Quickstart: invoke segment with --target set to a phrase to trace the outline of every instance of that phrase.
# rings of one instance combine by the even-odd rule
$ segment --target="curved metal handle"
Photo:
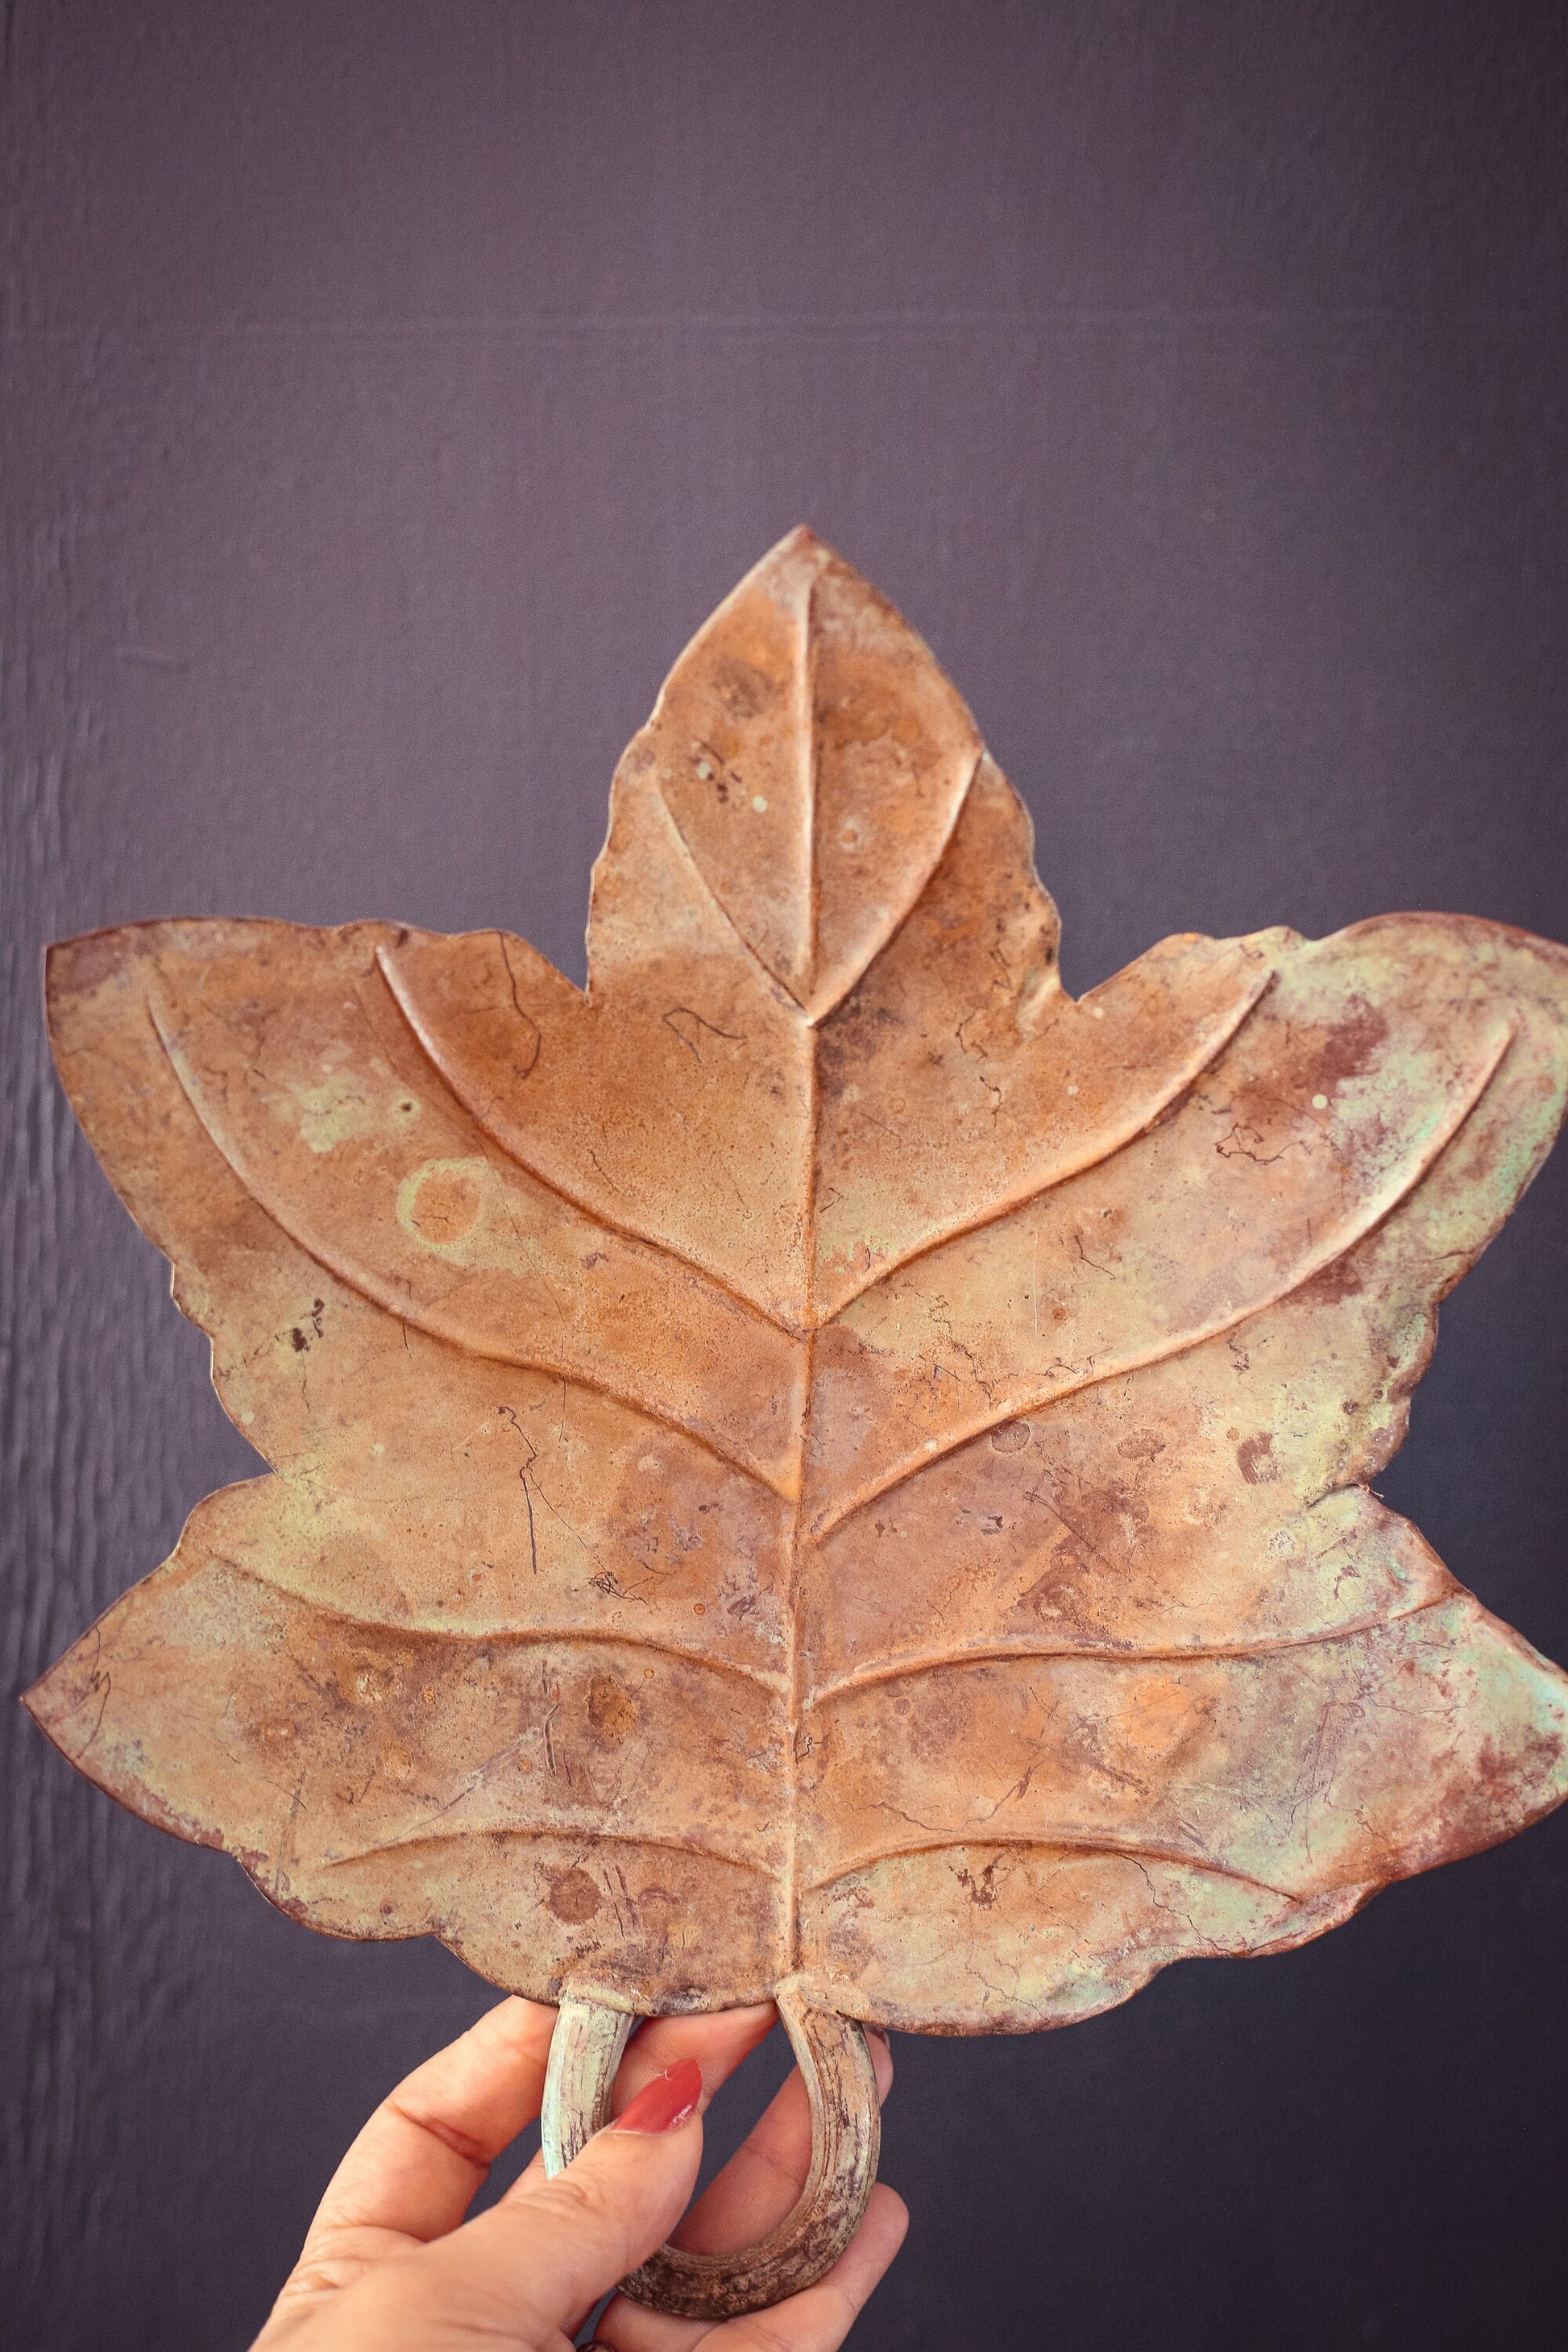
[[[862,2218],[876,2176],[879,2149],[879,2106],[869,2050],[859,2023],[834,2012],[809,2009],[786,1987],[775,1996],[808,2095],[813,2147],[806,2179],[797,2203],[776,2227],[752,2247],[724,2254],[695,2252],[666,2245],[621,2284],[621,2291],[644,2305],[683,2316],[717,2320],[773,2305],[819,2279],[848,2243]],[[545,2170],[552,2176],[563,2170],[596,2130],[609,2121],[615,2078],[634,2020],[604,2001],[568,1995],[562,2000],[551,2050],[541,2117]]]

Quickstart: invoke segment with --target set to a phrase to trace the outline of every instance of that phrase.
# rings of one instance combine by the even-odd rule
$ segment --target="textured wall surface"
[[[253,1461],[205,1385],[205,1349],[72,1129],[43,1054],[36,960],[47,938],[135,917],[225,912],[519,929],[574,974],[612,762],[689,631],[772,539],[807,520],[900,603],[948,667],[1036,814],[1041,869],[1063,908],[1068,984],[1086,986],[1172,929],[1331,929],[1386,907],[1459,908],[1568,935],[1568,33],[1556,5],[872,0],[253,1],[10,0],[0,10],[4,1139],[4,1683],[14,1693],[172,1543],[193,1500]],[[1568,2172],[1568,1813],[1507,1848],[1386,1894],[1351,1927],[1286,1958],[1183,1966],[1100,2021],[1026,2042],[902,2042],[883,2168],[913,2207],[913,2237],[856,2341],[1085,2352],[1559,2346],[1568,2298],[1562,2210]],[[394,2075],[477,2011],[486,1990],[437,1947],[331,1944],[274,1916],[234,1867],[124,1817],[67,1769],[8,1698],[0,1723],[5,1798],[4,2352],[240,2352],[258,2323],[336,2151]],[[1568,1158],[1560,1157],[1449,1307],[1408,1445],[1383,1483],[1486,1601],[1559,1660],[1568,1657]]]

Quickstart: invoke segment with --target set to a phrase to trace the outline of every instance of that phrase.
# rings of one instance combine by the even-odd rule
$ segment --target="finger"
[[[831,2270],[816,2284],[782,2305],[727,2324],[708,2339],[714,2352],[837,2352],[902,2244],[910,2219],[902,2200],[889,2188],[879,2184],[873,2192],[858,2232]]]
[[[774,2003],[767,2001],[726,2011],[650,2020],[640,2028],[628,2045],[616,2081],[613,2106],[616,2114],[656,2074],[689,2057],[696,2060],[702,2071],[704,2109],[716,2090],[772,2031],[779,2015]]]
[[[322,2240],[348,2229],[384,2229],[426,2241],[456,2229],[495,2158],[539,2112],[555,2010],[519,1998],[510,1998],[485,2014],[473,2027],[405,2078],[376,2110],[349,2149],[322,2199],[306,2244],[307,2259]]]
[[[809,2102],[797,2069],[788,2078],[735,2155],[726,2164],[678,2230],[676,2242],[693,2251],[721,2252],[753,2244],[784,2217],[799,2198],[809,2168],[812,2140]],[[879,2104],[885,2104],[893,2080],[893,2060],[886,2035],[875,2029],[866,2030],[876,2078]]]
[[[790,2210],[799,2196],[809,2164],[811,2146],[809,2103],[798,2071],[792,2074],[735,2157],[725,2166],[675,2233],[675,2242],[694,2251],[728,2252],[757,2243]],[[710,2324],[657,2313],[619,2298],[612,2307],[617,2331],[610,2337],[602,2325],[597,2334],[622,2352],[688,2352],[711,2332]],[[885,2101],[893,2078],[893,2062],[885,2034],[867,2029],[880,2100]]]
[[[431,2341],[445,2341],[458,2319],[483,2340],[488,2328],[507,2343],[544,2346],[659,2245],[690,2196],[701,2158],[700,2071],[688,2061],[654,2078],[615,2122],[595,2136],[569,2167],[552,2179],[534,2175],[479,2218],[363,2283],[353,2315],[365,2343],[378,2341],[371,2323],[379,2288],[394,2298],[404,2331],[398,2341],[426,2342],[418,2327],[428,2323]]]
[[[874,2188],[862,2223],[847,2248],[820,2281],[783,2303],[716,2327],[653,2312],[619,2295],[612,2302],[595,2327],[595,2341],[615,2352],[685,2352],[685,2347],[700,2343],[703,2352],[836,2352],[898,2252],[907,2231],[909,2216],[902,2200],[891,2189],[880,2184]]]
[[[704,2113],[713,2094],[771,2031],[778,2014],[773,2002],[766,2002],[719,2012],[650,2020],[639,2029],[628,2045],[615,2083],[611,2111],[618,2116],[626,2104],[653,2076],[689,2057],[701,2067],[703,2084],[701,2109]],[[508,2195],[515,2195],[534,2179],[543,2177],[543,2152],[539,2150]]]

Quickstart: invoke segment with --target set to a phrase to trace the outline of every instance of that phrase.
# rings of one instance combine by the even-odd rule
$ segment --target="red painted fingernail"
[[[688,2121],[699,2106],[702,2087],[701,2069],[696,2060],[685,2059],[659,2074],[633,2097],[612,2127],[616,2130],[651,2136],[675,2129]]]

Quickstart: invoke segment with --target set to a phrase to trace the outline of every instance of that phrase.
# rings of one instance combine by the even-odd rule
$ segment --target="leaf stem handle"
[[[621,2292],[649,2307],[693,2318],[718,2320],[771,2305],[811,2284],[831,2266],[858,2227],[875,2180],[879,2151],[879,2106],[870,2054],[859,2023],[836,2012],[810,2008],[787,1986],[774,1996],[807,2093],[812,2126],[811,2161],[799,2200],[780,2223],[752,2247],[718,2255],[664,2246],[621,2284]],[[561,2001],[551,2049],[542,2114],[542,2137],[546,2173],[559,2173],[610,2116],[612,2085],[635,2019],[605,2000],[568,1994]]]

